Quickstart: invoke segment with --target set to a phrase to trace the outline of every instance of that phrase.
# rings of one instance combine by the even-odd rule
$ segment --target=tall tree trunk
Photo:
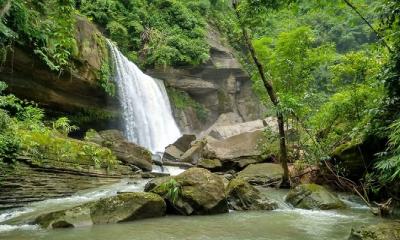
[[[392,50],[391,48],[385,40],[384,38],[379,31],[375,29],[372,25],[358,10],[350,1],[351,0],[343,0],[358,16],[362,19],[375,34],[382,43],[389,51],[390,52],[392,52]]]
[[[284,172],[282,187],[289,187],[290,185],[289,178],[289,174],[287,160],[287,153],[285,132],[284,125],[284,118],[282,113],[279,109],[279,100],[274,89],[271,81],[266,77],[266,73],[256,54],[256,53],[246,28],[241,20],[240,14],[237,8],[238,3],[235,1],[233,1],[233,5],[238,21],[240,25],[245,43],[258,70],[260,77],[273,105],[278,109],[276,113],[279,132],[280,152],[280,161],[282,165]]]

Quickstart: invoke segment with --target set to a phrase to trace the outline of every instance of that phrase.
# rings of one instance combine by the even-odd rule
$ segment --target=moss
[[[109,111],[97,108],[81,108],[83,109],[76,110],[73,114],[69,115],[69,118],[73,124],[80,126],[90,123],[102,121],[108,121],[112,120],[117,119],[120,117],[120,113],[111,111]]]
[[[207,120],[209,112],[208,111],[205,107],[205,106],[201,104],[192,98],[189,94],[185,92],[172,87],[167,87],[167,92],[171,102],[176,109],[185,110],[191,108],[196,112],[197,117],[201,122],[205,122]]]

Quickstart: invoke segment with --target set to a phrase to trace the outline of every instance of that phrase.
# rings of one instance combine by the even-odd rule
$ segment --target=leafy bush
[[[117,162],[116,158],[112,153],[110,149],[98,146],[98,145],[69,138],[67,136],[70,132],[78,128],[70,124],[70,120],[65,117],[60,118],[51,124],[52,127],[47,127],[44,121],[44,112],[33,103],[21,100],[12,95],[0,95],[0,162],[4,161],[9,162],[15,160],[18,155],[22,155],[29,156],[32,160],[38,164],[45,162],[56,166],[65,162],[90,165],[105,168],[112,168]],[[0,86],[5,86],[1,81]]]
[[[174,203],[180,198],[182,190],[182,186],[174,179],[170,179],[169,181],[164,183],[160,185],[160,190],[164,192],[166,192],[166,197]]]
[[[389,127],[389,133],[390,131],[389,140],[389,146],[386,152],[381,154],[382,158],[375,166],[377,170],[380,174],[379,175],[380,180],[384,183],[391,183],[400,180],[400,118],[392,123]]]
[[[62,1],[56,0],[43,1],[23,0],[12,0],[11,7],[2,20],[0,24],[3,31],[0,31],[0,42],[2,46],[6,45],[15,41],[26,46],[32,46],[34,53],[46,63],[52,70],[60,72],[73,67],[71,57],[77,48],[74,34],[75,24],[75,17],[74,0],[66,0]]]
[[[138,59],[141,65],[148,66],[186,65],[202,63],[209,58],[208,53],[209,47],[206,42],[205,35],[205,13],[209,6],[208,0],[195,3],[191,1],[179,1],[171,0],[165,1],[157,0],[153,1],[133,0],[128,1],[116,0],[83,0],[80,11],[84,14],[92,18],[97,23],[105,27],[111,39],[116,42],[123,53],[128,56],[133,56],[129,59]]]

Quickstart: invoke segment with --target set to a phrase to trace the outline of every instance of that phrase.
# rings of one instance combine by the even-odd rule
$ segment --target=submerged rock
[[[226,199],[224,184],[221,177],[205,169],[197,168],[192,168],[174,177],[169,178],[165,178],[161,180],[154,180],[150,185],[150,183],[146,186],[146,190],[156,193],[164,197],[172,208],[174,212],[177,212],[183,215],[199,215],[224,213],[228,212],[228,207]],[[175,196],[171,196],[170,192],[174,192]]]
[[[400,238],[400,221],[395,221],[397,222],[386,223],[382,223],[374,225],[359,227],[361,228],[352,229],[351,232],[350,236],[347,240],[399,240]]]
[[[283,174],[283,170],[280,164],[268,163],[262,163],[260,164],[252,164],[248,166],[243,170],[238,173],[237,177],[245,180],[253,185],[272,186],[279,186],[282,181]]]
[[[68,228],[85,226],[89,226],[93,224],[90,215],[90,207],[92,206],[92,202],[87,204],[84,204],[70,209],[53,212],[46,214],[38,216],[34,222],[34,223],[39,225],[43,228]]]
[[[239,178],[235,178],[229,182],[226,192],[228,202],[230,209],[241,211],[242,210],[273,210],[277,208],[277,203],[271,201],[265,197],[262,197],[258,189],[249,184],[248,182],[243,179]]]
[[[159,217],[165,215],[166,209],[166,205],[162,198],[156,194],[150,193],[139,192],[135,193],[122,193],[112,197],[102,199],[98,201],[88,203],[69,209],[49,213],[40,216],[36,218],[35,223],[44,228],[65,228],[85,226],[95,224],[116,223],[154,217]]]
[[[136,144],[127,141],[127,140],[123,135],[121,131],[117,130],[108,130],[97,132],[92,130],[87,133],[85,138],[89,141],[94,142],[103,146],[110,148],[112,152],[116,155],[118,159],[127,165],[134,167],[136,166],[145,171],[152,171],[152,154],[146,149]]]
[[[345,204],[335,195],[322,186],[315,184],[302,184],[291,190],[289,192],[285,199],[285,201],[289,203],[293,206],[297,208],[308,209],[318,209],[325,210],[334,209],[345,208]]]

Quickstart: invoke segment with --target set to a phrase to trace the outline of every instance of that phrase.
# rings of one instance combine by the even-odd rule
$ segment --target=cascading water
[[[115,66],[115,79],[118,89],[118,93],[123,112],[125,134],[128,140],[136,143],[150,150],[154,153],[159,152],[163,152],[166,146],[174,142],[181,134],[172,115],[171,107],[165,87],[162,81],[153,78],[143,73],[135,64],[130,61],[119,51],[115,45],[108,41],[108,42]]]

